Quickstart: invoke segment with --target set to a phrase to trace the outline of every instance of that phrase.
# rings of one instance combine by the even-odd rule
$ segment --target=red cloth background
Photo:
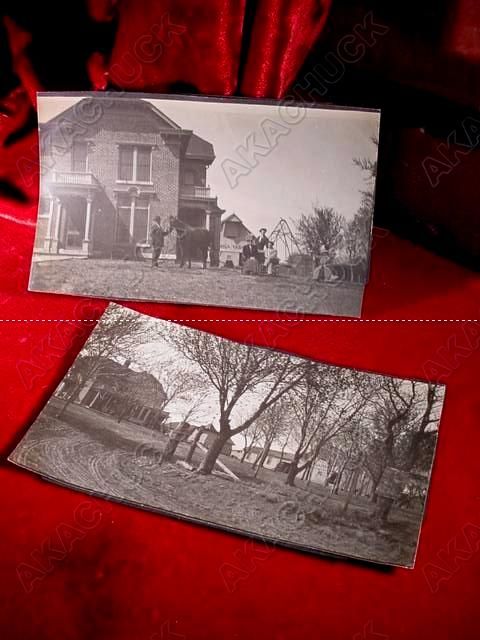
[[[232,338],[280,348],[330,362],[397,375],[436,379],[448,386],[430,495],[415,570],[390,570],[279,549],[91,497],[52,485],[7,463],[6,458],[72,362],[105,302],[26,292],[37,211],[36,135],[31,133],[2,148],[0,175],[4,187],[0,201],[0,362],[0,396],[2,405],[0,487],[0,629],[8,640],[158,639],[271,638],[278,640],[313,638],[413,640],[478,637],[480,617],[477,604],[480,573],[480,481],[478,475],[480,405],[478,386],[480,364],[480,276],[380,229],[374,239],[371,279],[367,287],[363,321],[310,318],[251,312],[156,304],[130,305],[157,316],[173,319]],[[91,80],[97,88],[105,86],[133,42],[161,18],[167,7],[172,23],[185,25],[190,39],[184,51],[168,46],[158,64],[143,65],[131,88],[161,91],[175,84],[198,87],[203,92],[228,94],[238,89],[238,77],[246,95],[280,95],[288,87],[325,23],[329,2],[262,0],[254,11],[242,1],[142,3],[143,11],[131,0],[120,3],[119,27],[109,62],[99,52],[88,63]],[[17,74],[24,84],[6,103],[0,138],[6,140],[28,122],[29,110],[25,94],[44,84],[27,53],[28,32],[11,23],[9,30]],[[114,2],[91,3],[91,12],[98,21],[108,20]],[[247,11],[250,22],[248,35],[237,16]],[[458,49],[459,31],[453,29],[448,42]],[[241,41],[249,35],[248,55],[241,57]],[[203,56],[194,55],[202,43]],[[468,10],[467,0],[457,6]]]

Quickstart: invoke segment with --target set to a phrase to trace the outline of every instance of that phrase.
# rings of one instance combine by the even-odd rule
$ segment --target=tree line
[[[377,171],[377,161],[366,158],[354,158],[353,163],[363,172],[365,179],[365,188],[360,191],[360,205],[350,221],[331,207],[313,205],[311,212],[302,214],[297,223],[297,234],[303,250],[314,256],[318,256],[325,252],[332,252],[341,247],[345,250],[349,261],[353,264],[364,266],[366,272],[369,260],[372,224],[375,197],[374,188]],[[372,139],[373,145],[378,146],[378,140]]]
[[[285,482],[293,487],[298,477],[308,477],[326,447],[332,446],[343,452],[342,463],[366,470],[371,479],[374,495],[386,469],[390,467],[406,472],[430,470],[443,396],[443,387],[435,384],[389,377],[338,367],[251,345],[238,343],[204,332],[161,321],[157,323],[125,308],[112,307],[100,322],[84,348],[82,355],[89,355],[89,370],[82,373],[81,385],[98,373],[105,358],[132,355],[141,342],[150,341],[167,345],[168,359],[162,358],[156,350],[147,363],[162,383],[161,407],[166,410],[180,400],[185,410],[183,425],[192,418],[205,397],[211,398],[216,436],[197,469],[200,474],[211,474],[225,444],[236,435],[244,440],[244,458],[254,445],[262,445],[254,470],[259,472],[274,445],[289,455]],[[392,503],[379,498],[378,509],[385,517]],[[78,391],[78,387],[70,392],[59,413],[63,413]],[[175,443],[166,446],[171,460],[175,451]],[[135,397],[136,389],[131,389],[131,397]],[[194,445],[188,455],[192,460]]]

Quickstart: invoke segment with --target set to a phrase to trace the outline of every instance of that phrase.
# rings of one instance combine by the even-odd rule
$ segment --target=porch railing
[[[54,171],[52,177],[52,181],[57,184],[67,185],[90,186],[99,186],[100,184],[97,179],[92,173],[74,172],[60,172]]]
[[[207,199],[211,198],[211,192],[210,187],[205,186],[189,185],[182,185],[180,189],[180,195],[190,197],[201,199]]]

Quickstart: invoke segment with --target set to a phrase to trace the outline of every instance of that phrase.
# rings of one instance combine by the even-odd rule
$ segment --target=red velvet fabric
[[[383,640],[476,638],[479,630],[480,526],[478,459],[480,411],[478,380],[480,365],[480,277],[385,231],[375,232],[371,278],[366,291],[363,320],[318,319],[239,311],[156,304],[136,304],[131,307],[229,337],[287,350],[334,363],[398,375],[441,380],[448,385],[429,502],[415,570],[389,570],[282,550],[80,494],[48,483],[5,462],[6,457],[62,377],[106,303],[100,301],[26,292],[37,210],[38,154],[36,135],[32,133],[1,149],[0,179],[11,186],[0,197],[0,367],[0,396],[2,403],[0,490],[0,631],[7,640],[161,639],[268,638],[279,640],[314,638]],[[203,2],[92,2],[91,16],[107,24],[118,10],[119,27],[111,61],[100,51],[88,62],[92,81],[96,87],[131,77],[123,56],[132,51],[133,36],[142,37],[167,12],[173,23],[186,26],[186,41],[174,39],[155,62],[140,62],[140,75],[134,86],[124,82],[123,89],[170,90],[173,83],[191,84],[203,92],[232,93],[237,87],[252,95],[280,95],[298,69],[325,20],[328,2],[260,1],[256,12],[240,0]],[[30,61],[24,31],[10,24],[15,68],[24,85],[4,105],[0,138],[7,141],[29,121],[28,97],[41,82]],[[251,20],[249,55],[241,57],[245,19]]]
[[[469,272],[379,229],[375,234],[371,279],[366,292],[363,321],[313,319],[238,311],[155,304],[130,305],[156,316],[184,321],[191,326],[332,362],[391,374],[441,380],[448,385],[430,497],[415,570],[388,570],[291,552],[122,506],[58,487],[2,462],[0,473],[2,508],[0,515],[1,539],[0,626],[9,640],[66,638],[70,640],[98,639],[191,638],[199,639],[264,637],[285,640],[309,637],[372,639],[474,638],[478,625],[477,587],[480,574],[480,527],[478,462],[480,407],[477,376],[480,369],[480,324],[461,321],[480,318],[480,279]],[[5,457],[27,428],[72,361],[92,326],[87,320],[99,316],[105,302],[26,292],[36,216],[35,187],[31,189],[32,203],[20,206],[3,201],[0,218],[0,319],[0,342],[0,383],[2,403],[1,451]],[[429,318],[452,318],[461,322],[413,322]],[[29,153],[35,139],[27,139],[17,153]]]

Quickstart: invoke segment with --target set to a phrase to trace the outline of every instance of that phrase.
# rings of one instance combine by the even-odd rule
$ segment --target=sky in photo
[[[213,144],[216,158],[207,173],[207,182],[226,215],[236,213],[253,233],[258,234],[258,228],[265,226],[269,233],[282,217],[290,222],[297,220],[301,214],[311,211],[313,205],[332,207],[350,221],[360,204],[360,191],[366,187],[365,175],[353,162],[354,158],[375,159],[377,150],[371,137],[378,137],[379,113],[371,112],[318,109],[308,109],[303,118],[296,118],[296,112],[283,110],[275,105],[246,105],[235,103],[216,104],[186,100],[173,100],[151,99],[151,103],[182,128],[193,130],[196,134]],[[39,122],[45,122],[82,99],[78,97],[39,97]],[[235,188],[225,174],[225,167],[247,168],[256,162],[246,175],[240,175]],[[249,140],[265,150],[254,159],[251,152],[242,156],[238,149]]]
[[[188,371],[198,377],[199,382],[203,377],[198,366],[185,358],[180,351],[164,338],[164,331],[168,332],[171,322],[157,318],[147,318],[146,323],[150,330],[150,339],[137,346],[130,365],[132,369],[139,371],[147,371],[168,385],[166,390],[171,390],[171,384],[175,385],[175,376],[184,371]],[[219,405],[218,392],[212,387],[201,387],[187,399],[174,398],[165,409],[169,414],[168,421],[183,421],[193,406],[194,411],[188,419],[191,424],[198,425],[212,424],[217,431],[219,427]],[[252,415],[267,392],[269,386],[259,385],[255,391],[248,391],[238,403],[232,413],[232,427],[236,427]],[[241,448],[244,444],[244,437],[242,433],[232,437],[235,446]],[[411,386],[411,380],[403,378],[402,385],[407,389]],[[383,379],[382,374],[369,373],[368,377]],[[427,430],[438,431],[438,423],[433,423]],[[183,326],[182,331],[189,333],[197,330]],[[420,393],[426,393],[426,382],[423,389]],[[283,438],[280,438],[280,444],[283,444]],[[286,450],[290,451],[292,447],[288,446]],[[331,369],[338,369],[333,364]],[[338,366],[339,372],[343,368]],[[300,357],[297,362],[302,362]],[[129,311],[133,314],[137,312]]]

